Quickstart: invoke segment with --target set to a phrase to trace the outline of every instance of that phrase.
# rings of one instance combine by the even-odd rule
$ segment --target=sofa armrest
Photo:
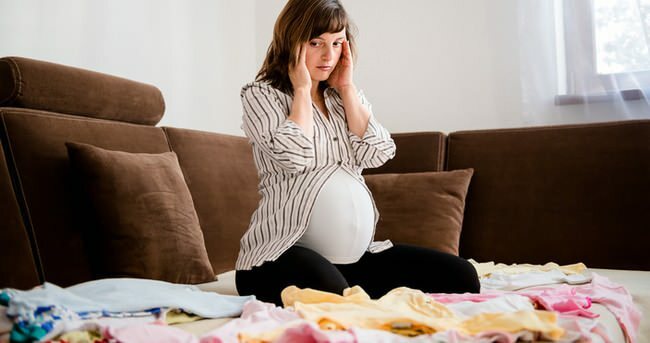
[[[439,132],[411,132],[407,133],[395,133],[391,135],[396,145],[396,156],[381,167],[363,170],[363,174],[398,173],[427,172],[425,171],[442,171],[444,167],[446,139],[446,134]]]

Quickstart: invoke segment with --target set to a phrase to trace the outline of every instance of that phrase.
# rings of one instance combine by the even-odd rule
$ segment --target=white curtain
[[[590,122],[650,118],[650,0],[536,0],[538,1],[518,1],[518,24],[519,28],[521,83],[523,102],[524,122],[533,125]]]

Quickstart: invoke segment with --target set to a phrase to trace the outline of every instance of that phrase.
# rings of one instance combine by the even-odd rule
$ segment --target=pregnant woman
[[[243,106],[243,129],[251,144],[260,180],[259,187],[261,201],[252,216],[249,228],[242,238],[236,268],[236,285],[240,295],[255,294],[259,300],[281,304],[280,291],[290,285],[342,294],[344,288],[359,285],[373,298],[380,297],[395,287],[406,286],[428,292],[479,292],[480,285],[474,267],[464,259],[428,248],[372,241],[379,215],[361,173],[364,168],[379,167],[395,155],[395,145],[389,133],[375,118],[370,104],[362,92],[357,89],[353,77],[355,48],[353,27],[342,4],[336,0],[289,0],[276,21],[272,41],[256,81],[245,85],[240,93]]]

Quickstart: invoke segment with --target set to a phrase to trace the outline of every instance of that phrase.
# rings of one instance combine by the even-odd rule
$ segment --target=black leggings
[[[282,306],[280,294],[285,287],[292,285],[302,288],[310,288],[340,294],[345,288],[357,285],[362,287],[373,299],[379,298],[394,288],[403,286],[431,293],[479,293],[480,285],[475,268],[467,261],[457,256],[426,248],[400,244],[396,244],[391,248],[378,253],[365,253],[358,262],[347,264],[333,264],[313,250],[294,245],[274,261],[268,261],[261,265],[250,270],[236,270],[236,287],[240,295],[254,295],[260,300]]]

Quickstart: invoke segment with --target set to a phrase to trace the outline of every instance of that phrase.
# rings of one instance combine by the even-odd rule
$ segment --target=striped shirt
[[[367,107],[371,114],[365,134],[360,138],[348,130],[342,99],[335,89],[327,88],[324,93],[325,103],[329,113],[329,120],[312,104],[314,120],[314,137],[307,137],[299,126],[288,118],[291,109],[292,97],[267,83],[257,81],[242,86],[241,95],[243,110],[243,130],[252,145],[254,159],[260,180],[258,189],[262,198],[251,218],[250,226],[240,241],[240,249],[236,266],[236,270],[248,270],[267,261],[273,261],[300,239],[307,228],[315,201],[321,188],[331,175],[340,168],[354,176],[370,194],[361,173],[364,168],[379,167],[395,155],[395,145],[389,133],[374,117],[370,104],[360,90],[358,95],[362,104]],[[391,247],[391,241],[371,242],[368,248],[370,252],[379,252]],[[379,215],[373,199],[376,226]]]

